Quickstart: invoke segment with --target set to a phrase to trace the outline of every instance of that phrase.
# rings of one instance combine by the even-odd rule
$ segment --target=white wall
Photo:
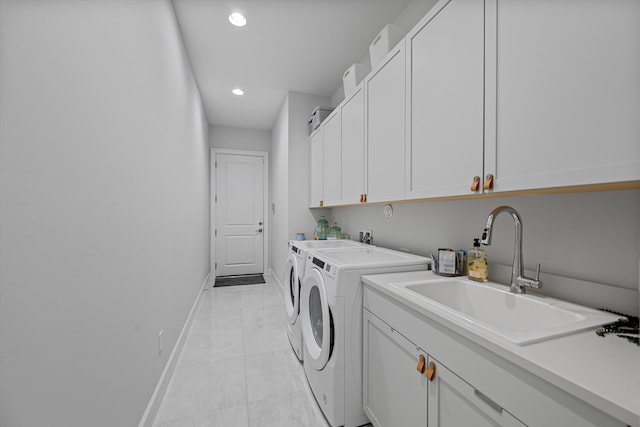
[[[281,281],[282,274],[280,265],[284,263],[282,251],[282,244],[286,245],[288,233],[289,214],[288,210],[289,198],[289,138],[288,134],[289,124],[289,97],[286,96],[282,106],[272,130],[271,175],[271,213],[270,222],[271,226],[270,269]]]
[[[611,192],[534,196],[456,201],[436,201],[423,203],[394,205],[394,214],[391,219],[384,218],[382,206],[373,206],[333,209],[333,216],[343,228],[353,236],[357,236],[358,228],[373,229],[374,244],[424,255],[443,247],[466,249],[472,246],[473,238],[480,237],[488,215],[494,207],[507,204],[518,210],[522,217],[524,227],[523,248],[525,267],[534,270],[537,263],[542,263],[542,272],[599,283],[626,290],[639,291],[639,275],[637,264],[640,257],[639,239],[640,225],[640,191]],[[501,214],[494,223],[492,246],[485,247],[490,263],[512,265],[514,242],[514,227],[512,219],[507,215]],[[575,291],[571,299],[585,301],[596,307],[628,307],[628,314],[637,314],[638,310],[634,302],[612,300],[619,297],[612,287],[609,298],[602,299],[599,293],[592,296],[580,295],[583,289]],[[634,295],[633,300],[637,302],[636,292],[625,292],[619,295]]]
[[[1,0],[0,7],[0,235],[0,425],[9,427],[54,426],[135,426],[139,422],[183,324],[209,270],[209,193],[208,128],[198,91],[180,37],[170,1]],[[164,330],[164,353],[158,354],[158,331]]]
[[[209,129],[209,143],[212,148],[221,148],[242,150],[271,152],[271,132],[267,130],[260,130],[217,125],[212,125]]]
[[[317,219],[314,212],[309,209],[309,167],[310,155],[308,125],[308,120],[314,108],[320,105],[328,105],[329,98],[289,91],[274,125],[272,133],[272,173],[271,192],[272,202],[275,206],[275,214],[272,210],[271,269],[280,278],[286,259],[288,247],[288,241],[295,238],[296,233],[301,232],[308,238],[312,237]]]

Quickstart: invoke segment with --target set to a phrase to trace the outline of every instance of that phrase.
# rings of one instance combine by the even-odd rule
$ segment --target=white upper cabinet
[[[640,2],[624,0],[544,1],[520,0],[487,1],[487,34],[487,95],[487,120],[485,173],[495,174],[495,191],[509,191],[630,181],[640,179]]]
[[[404,42],[402,42],[388,54],[383,65],[365,79],[367,115],[367,183],[366,202],[401,200],[405,198],[405,131],[406,126],[405,117],[405,57]]]
[[[341,204],[345,205],[360,203],[362,197],[365,192],[364,174],[365,168],[365,118],[364,89],[361,87],[341,105],[342,147],[341,165],[342,195]]]
[[[361,87],[338,107],[335,120],[327,120],[312,140],[312,206],[351,205],[361,202],[381,202],[533,190],[571,191],[571,187],[605,184],[609,189],[640,188],[640,1],[628,0],[483,0],[440,0],[430,11],[366,78]]]
[[[472,194],[483,191],[480,181],[483,174],[484,46],[484,1],[451,0],[447,2],[439,2],[407,36],[407,100],[408,122],[406,162],[406,198],[422,198]],[[471,189],[476,175],[478,182],[476,192]]]
[[[324,138],[323,141],[323,206],[333,206],[341,203],[342,195],[341,184],[342,186],[342,176],[341,153],[342,149],[341,122],[340,110],[336,109],[331,115],[329,115],[323,125]]]
[[[310,207],[323,207],[323,132],[323,128],[321,127],[311,135],[310,142],[311,146],[310,155]]]

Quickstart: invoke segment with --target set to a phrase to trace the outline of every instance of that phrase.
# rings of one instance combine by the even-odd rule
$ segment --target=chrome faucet
[[[522,221],[518,212],[513,208],[509,206],[499,206],[492,211],[489,215],[482,235],[481,243],[484,245],[491,245],[492,226],[494,218],[502,212],[506,212],[510,214],[514,220],[515,224],[515,244],[510,289],[512,293],[522,294],[526,293],[525,287],[540,288],[543,283],[539,280],[540,268],[540,263],[537,267],[535,279],[524,276],[522,249]]]

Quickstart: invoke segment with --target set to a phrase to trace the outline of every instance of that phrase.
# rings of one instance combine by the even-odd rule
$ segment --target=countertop
[[[527,345],[517,345],[489,332],[474,331],[408,299],[389,284],[409,281],[443,279],[430,271],[371,275],[361,277],[364,283],[412,310],[444,326],[501,357],[516,363],[525,370],[544,379],[559,388],[581,399],[604,412],[634,427],[640,427],[640,348],[624,339],[611,335],[604,337],[597,336],[594,329]]]

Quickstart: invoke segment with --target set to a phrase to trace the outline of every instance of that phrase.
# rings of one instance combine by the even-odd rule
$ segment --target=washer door
[[[301,284],[299,279],[298,270],[298,259],[294,254],[289,253],[285,267],[284,275],[285,293],[285,304],[289,323],[294,324],[298,318],[300,310],[299,305]]]
[[[334,336],[333,320],[327,298],[325,284],[322,275],[318,269],[314,268],[309,270],[304,279],[302,288],[301,301],[302,306],[301,311],[302,332],[304,345],[308,353],[304,360],[317,370],[322,370],[325,366],[330,358],[333,350]]]

